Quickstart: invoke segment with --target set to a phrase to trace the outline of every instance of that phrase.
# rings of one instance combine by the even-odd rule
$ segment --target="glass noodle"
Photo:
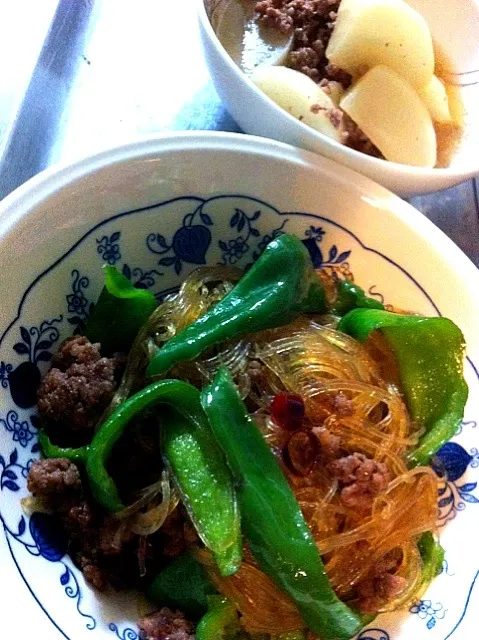
[[[324,560],[329,579],[340,598],[354,604],[354,589],[357,584],[375,575],[380,567],[396,559],[395,573],[403,578],[404,588],[383,606],[383,610],[392,610],[414,599],[420,590],[422,563],[417,544],[418,535],[435,529],[437,502],[437,481],[433,470],[425,467],[408,470],[404,461],[405,453],[417,443],[420,433],[411,421],[393,377],[384,379],[388,353],[382,353],[380,344],[369,349],[335,329],[336,318],[318,316],[299,319],[287,326],[253,335],[212,350],[199,360],[178,365],[166,376],[182,379],[201,387],[210,380],[220,364],[227,364],[240,387],[241,394],[268,443],[281,463]],[[391,475],[388,487],[365,511],[347,507],[340,501],[340,488],[321,462],[321,454],[306,475],[297,475],[284,461],[281,454],[291,434],[275,424],[269,416],[269,406],[274,395],[284,391],[301,395],[305,403],[305,428],[320,440],[323,433],[339,439],[342,455],[362,453],[378,463],[386,463]],[[123,379],[107,414],[144,383],[144,371],[147,361],[163,343],[197,318],[230,291],[242,274],[239,270],[221,267],[199,269],[187,278],[176,296],[170,296],[157,308],[139,334],[131,350]],[[220,577],[206,551],[198,552],[200,560],[206,565],[218,590],[238,606],[246,631],[275,634],[301,627],[301,620],[293,604],[257,566],[249,551],[245,549],[243,564],[236,574],[227,578]],[[142,514],[137,526],[145,533],[153,521],[162,522],[170,510],[164,502],[154,505],[154,514]],[[348,412],[338,411],[334,401],[338,396],[348,401]],[[169,494],[164,478],[157,488],[167,498]],[[323,282],[331,276],[321,273]],[[155,498],[149,493],[147,503]]]

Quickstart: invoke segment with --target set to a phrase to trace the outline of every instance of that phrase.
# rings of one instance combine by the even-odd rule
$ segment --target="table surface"
[[[129,141],[137,136],[171,130],[214,130],[241,131],[221,104],[207,70],[200,41],[196,15],[196,0],[103,0],[17,0],[3,8],[0,29],[0,56],[9,62],[0,80],[0,198],[49,165],[71,161],[106,147]],[[471,180],[453,188],[430,195],[411,198],[411,203],[436,224],[479,266],[479,194],[477,180]],[[181,25],[174,29],[170,25],[178,25],[178,6],[181,5]]]

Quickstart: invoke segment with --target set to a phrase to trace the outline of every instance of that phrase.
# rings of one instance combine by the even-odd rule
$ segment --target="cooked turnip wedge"
[[[307,76],[297,71],[284,67],[260,67],[253,73],[252,79],[261,90],[278,105],[305,124],[339,142],[341,137],[341,130],[333,125],[329,116],[335,108],[335,105],[329,96],[312,80]]]
[[[340,102],[340,106],[363,131],[382,153],[387,160],[420,167],[434,167],[436,163],[437,146],[435,132],[430,114],[415,89],[401,76],[391,69],[384,66],[377,66],[369,71],[348,90]]]
[[[388,66],[400,74],[412,85],[418,89],[426,85],[431,80],[434,70],[434,54],[431,34],[428,26],[421,14],[411,7],[403,0],[342,0],[333,32],[326,51],[326,56],[330,62],[347,71],[356,77],[368,69],[380,65]]]
[[[451,122],[451,116],[447,92],[445,87],[441,80],[436,76],[434,75],[429,83],[424,87],[419,90],[419,94],[428,109],[431,116],[434,122],[440,123]]]

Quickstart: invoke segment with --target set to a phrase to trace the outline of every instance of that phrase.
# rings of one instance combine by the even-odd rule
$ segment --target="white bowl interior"
[[[308,239],[322,265],[343,275],[350,274],[373,296],[427,314],[441,313],[454,319],[466,334],[470,359],[465,368],[471,391],[464,424],[448,459],[451,476],[443,479],[446,502],[439,510],[439,521],[446,550],[447,567],[419,602],[406,611],[379,617],[360,639],[444,639],[453,626],[466,619],[471,587],[479,562],[476,534],[479,519],[477,483],[479,479],[478,435],[475,427],[479,409],[479,378],[474,363],[479,363],[479,337],[477,331],[479,276],[472,264],[439,230],[405,203],[369,181],[333,163],[278,143],[231,135],[186,134],[137,144],[107,152],[63,170],[46,172],[10,196],[0,208],[0,272],[10,291],[0,310],[0,517],[8,544],[1,578],[5,584],[20,572],[32,595],[22,601],[22,617],[40,604],[46,615],[37,636],[48,637],[52,623],[68,638],[117,638],[136,640],[137,599],[130,594],[95,595],[87,585],[44,520],[24,517],[18,500],[26,494],[25,478],[30,461],[38,455],[33,405],[22,408],[14,402],[8,373],[26,363],[43,371],[58,344],[84,316],[102,287],[101,266],[105,261],[124,269],[159,295],[178,285],[186,274],[204,262],[246,265],[276,230],[290,231]],[[8,622],[10,604],[7,593],[4,611]],[[423,601],[432,602],[423,617]]]

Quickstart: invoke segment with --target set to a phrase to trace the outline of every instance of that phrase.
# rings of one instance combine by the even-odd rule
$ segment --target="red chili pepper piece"
[[[280,393],[275,396],[272,402],[271,409],[271,415],[275,423],[282,428],[289,431],[295,431],[302,428],[305,412],[304,402],[301,396],[297,394],[287,393]]]
[[[304,477],[310,473],[315,463],[318,456],[320,447],[317,437],[310,431],[304,430],[300,430],[291,435],[283,450],[283,458],[285,463],[292,473],[298,476]]]

